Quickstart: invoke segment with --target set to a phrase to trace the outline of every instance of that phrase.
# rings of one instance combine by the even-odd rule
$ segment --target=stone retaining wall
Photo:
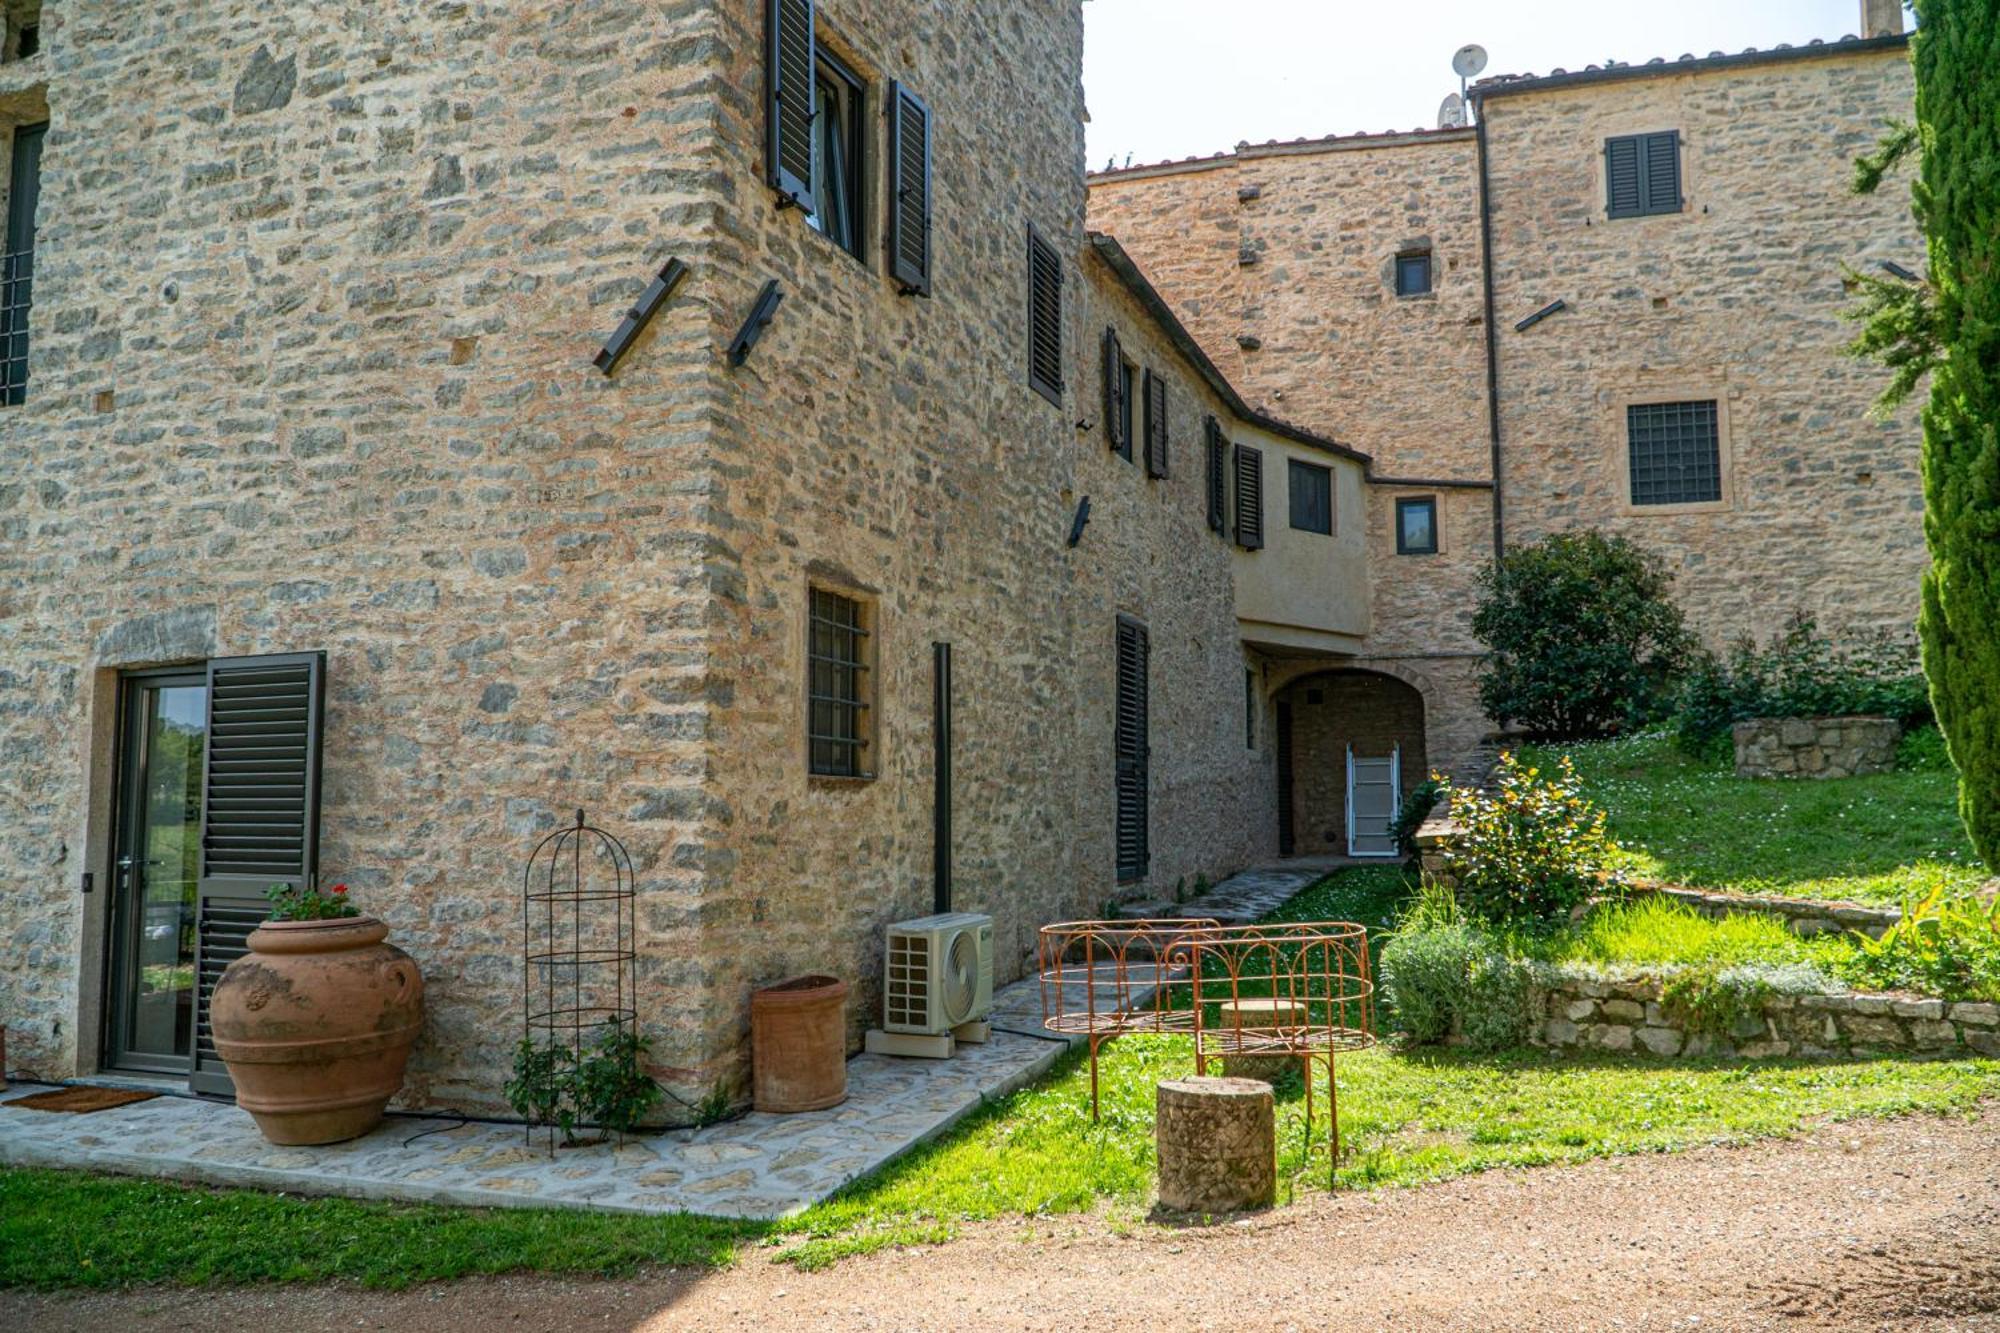
[[[1661,1056],[1721,1055],[1748,1059],[1833,1057],[1852,1054],[1914,1053],[2000,1056],[2000,1005],[1881,994],[1771,995],[1724,1038],[1688,1031],[1684,1017],[1662,999],[1663,976],[1642,975],[1616,981],[1565,977],[1546,982],[1535,998],[1533,1042],[1550,1048],[1650,1053]]]
[[[1712,890],[1666,885],[1644,885],[1633,890],[1633,896],[1655,895],[1679,902],[1702,916],[1717,919],[1733,914],[1757,914],[1774,916],[1784,921],[1794,933],[1805,936],[1856,930],[1877,939],[1902,917],[1899,909],[1813,899],[1752,896]]]
[[[1895,718],[1853,715],[1820,717],[1751,719],[1734,724],[1735,772],[1738,777],[1795,777],[1829,779],[1892,771],[1902,728]]]

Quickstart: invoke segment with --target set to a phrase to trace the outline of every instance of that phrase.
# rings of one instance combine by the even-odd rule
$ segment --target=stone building
[[[0,1012],[13,1065],[47,1078],[118,1069],[227,1089],[203,1047],[199,997],[277,883],[344,881],[424,966],[430,1013],[406,1094],[410,1104],[497,1110],[522,1015],[521,869],[534,842],[584,809],[635,853],[640,1012],[676,1111],[743,1092],[750,987],[811,969],[856,981],[852,1036],[876,1019],[883,926],[945,905],[994,915],[998,980],[1022,975],[1039,925],[1128,897],[1169,897],[1286,851],[1386,852],[1380,828],[1403,789],[1480,740],[1466,594],[1496,535],[1563,523],[1569,499],[1493,486],[1476,137],[1464,131],[1248,150],[1198,169],[1124,173],[1085,189],[1080,0],[687,0],[666,4],[124,7],[104,0],[11,3],[0,71],[9,225],[0,414],[0,956]],[[1897,496],[1906,472],[1878,461],[1872,486],[1739,432],[1764,409],[1731,399],[1734,508],[1674,518],[1690,543],[1741,534],[1767,484],[1741,469],[1799,463],[1812,499]],[[1832,146],[1895,89],[1891,43],[1682,73],[1687,85],[1852,66]],[[1867,384],[1816,370],[1828,398],[1785,407],[1885,453],[1894,433],[1855,434],[1841,414]],[[1623,317],[1609,261],[1567,286],[1572,322]],[[1492,89],[1488,119],[1599,96],[1588,84]],[[1500,420],[1555,375],[1507,343]],[[1495,297],[1511,313],[1549,280],[1523,259]],[[1788,291],[1824,255],[1785,232]],[[1657,358],[1674,322],[1617,355]]]
[[[1848,190],[1852,163],[1910,103],[1912,86],[1898,4],[1864,3],[1861,34],[1838,42],[1486,80],[1473,87],[1476,126],[1252,145],[1219,156],[1107,171],[1091,177],[1090,225],[1117,235],[1252,401],[1369,453],[1373,626],[1340,687],[1348,703],[1293,738],[1299,820],[1321,829],[1309,846],[1337,849],[1343,750],[1421,752],[1448,767],[1490,727],[1475,701],[1479,646],[1468,631],[1477,575],[1496,548],[1579,526],[1621,533],[1667,559],[1691,622],[1711,644],[1769,635],[1800,610],[1836,634],[1909,633],[1924,559],[1914,411],[1872,419],[1879,370],[1845,355],[1850,270],[1921,267],[1922,241],[1895,190],[1860,198]]]

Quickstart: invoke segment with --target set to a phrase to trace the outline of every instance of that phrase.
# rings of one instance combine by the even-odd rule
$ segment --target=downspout
[[[1497,560],[1504,552],[1504,530],[1500,407],[1497,357],[1498,351],[1487,135],[1483,99],[1476,92],[1474,96],[1479,185],[1488,409],[1489,418],[1493,556]]]

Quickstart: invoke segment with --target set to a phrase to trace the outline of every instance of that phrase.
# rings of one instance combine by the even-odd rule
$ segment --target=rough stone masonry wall
[[[1899,1053],[2000,1055],[2000,1005],[1879,994],[1771,995],[1724,1036],[1689,1031],[1683,1015],[1662,999],[1662,980],[1654,975],[1620,980],[1566,978],[1550,983],[1537,995],[1535,1040],[1545,1046],[1673,1056],[1716,1055],[1747,1059],[1836,1057],[1851,1054]]]
[[[1737,777],[1798,777],[1827,779],[1893,771],[1902,728],[1894,718],[1869,716],[1754,719],[1736,723],[1732,729],[1736,772]]]
[[[493,1110],[519,1021],[519,867],[535,836],[582,804],[629,835],[646,898],[645,1014],[669,1064],[691,1044],[676,1022],[695,979],[650,964],[697,953],[718,813],[705,798],[713,712],[732,687],[709,668],[710,587],[729,578],[711,499],[715,329],[740,303],[702,263],[708,239],[737,223],[715,166],[718,15],[712,4],[143,6],[75,0],[45,10],[42,44],[49,100],[29,403],[5,411],[0,477],[0,836],[0,1000],[18,1065],[55,1076],[91,1066],[102,900],[77,893],[80,872],[105,874],[112,668],[244,653],[323,649],[329,654],[322,863],[418,957],[430,980],[430,1023],[413,1063],[408,1100]],[[698,273],[612,381],[589,358],[645,281],[673,253]]]
[[[1492,156],[1495,272],[1509,542],[1585,525],[1622,534],[1667,558],[1692,625],[1714,644],[1748,632],[1768,638],[1795,608],[1810,611],[1834,634],[1878,630],[1909,633],[1924,557],[1914,409],[1878,422],[1867,411],[1886,379],[1880,367],[1846,356],[1844,265],[1871,272],[1885,259],[1920,267],[1923,251],[1901,186],[1859,198],[1849,191],[1852,159],[1872,146],[1886,121],[1908,117],[1913,90],[1906,52],[1898,48],[1490,98],[1483,111]],[[1632,509],[1624,485],[1625,403],[1631,399],[1718,399],[1730,462],[1724,506],[1691,512]],[[1685,212],[1607,221],[1602,173],[1605,136],[1671,129],[1681,132]],[[1512,323],[1560,297],[1570,308],[1522,333]]]

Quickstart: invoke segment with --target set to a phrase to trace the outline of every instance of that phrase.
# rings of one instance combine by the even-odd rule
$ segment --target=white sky
[[[1088,127],[1089,165],[1096,170],[1112,158],[1145,162],[1225,151],[1239,142],[1432,126],[1442,97],[1459,87],[1449,63],[1458,46],[1477,41],[1491,54],[1486,74],[1537,73],[1618,59],[1632,62],[1834,38],[1858,32],[1861,0],[1407,0],[1395,5],[1357,0],[1086,0],[1085,86],[1093,123]]]

